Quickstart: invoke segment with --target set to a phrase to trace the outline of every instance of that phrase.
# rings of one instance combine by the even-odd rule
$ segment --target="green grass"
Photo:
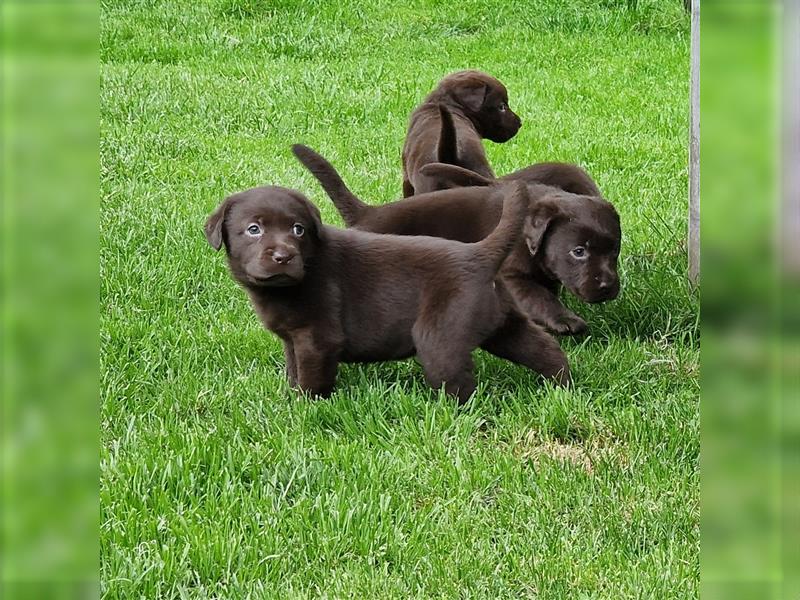
[[[102,588],[105,598],[471,597],[476,598],[688,598],[698,595],[698,300],[685,281],[688,27],[679,1],[544,0],[499,2],[485,0],[352,3],[304,0],[120,1],[106,1],[102,18],[102,516],[101,549]],[[410,111],[446,72],[467,67],[484,68],[505,82],[525,126],[507,145],[485,144],[498,174],[542,160],[570,160],[586,166],[622,215],[622,295],[612,304],[590,307],[567,300],[591,325],[590,338],[563,341],[577,383],[571,391],[551,389],[519,367],[476,352],[479,392],[466,409],[426,387],[415,361],[340,368],[338,392],[328,401],[313,401],[293,395],[282,378],[282,347],[262,326],[201,233],[204,219],[227,193],[270,182],[300,189],[317,202],[327,223],[341,224],[331,204],[289,152],[290,143],[305,142],[332,160],[355,191],[375,204],[400,195],[400,151]]]

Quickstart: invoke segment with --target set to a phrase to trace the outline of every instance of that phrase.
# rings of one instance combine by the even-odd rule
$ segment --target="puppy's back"
[[[348,342],[348,360],[377,360],[413,354],[409,335],[424,306],[429,306],[433,297],[448,303],[460,293],[490,294],[489,278],[477,276],[472,245],[434,237],[378,234],[351,229],[325,228],[329,254],[326,265],[336,273],[331,273],[339,297],[340,317],[350,335]],[[476,283],[484,282],[484,287],[476,290]]]
[[[426,193],[378,206],[372,206],[355,225],[358,229],[380,233],[431,236],[468,243],[480,241],[490,234],[500,219],[504,193],[502,188],[490,188],[472,187]]]
[[[527,187],[521,182],[513,182],[497,190],[503,197],[502,205],[495,203],[497,218],[486,222],[483,227],[489,229],[488,235],[464,235],[463,229],[458,233],[472,239],[458,240],[452,234],[453,224],[463,225],[457,218],[464,213],[463,204],[446,204],[447,211],[435,211],[445,232],[452,235],[438,235],[435,227],[426,218],[422,224],[413,220],[433,214],[430,208],[442,208],[420,196],[394,203],[391,218],[391,228],[388,233],[380,233],[380,222],[368,230],[352,229],[343,230],[331,228],[329,236],[343,252],[342,262],[355,273],[365,278],[382,278],[386,273],[404,284],[425,283],[430,275],[443,281],[459,274],[459,269],[463,267],[470,273],[481,273],[482,278],[492,279],[509,252],[517,244],[528,209]],[[417,226],[425,232],[421,235],[407,233],[402,229],[413,230]]]
[[[594,180],[582,167],[571,163],[552,162],[538,163],[514,172],[497,179],[489,178],[468,169],[452,164],[446,164],[446,160],[435,163],[430,163],[421,168],[421,172],[426,175],[437,178],[445,188],[469,186],[489,186],[512,181],[519,180],[531,185],[544,185],[560,189],[570,193],[580,195],[601,197],[602,193]]]
[[[596,183],[586,170],[576,164],[556,162],[546,162],[532,165],[501,177],[501,181],[521,180],[527,183],[537,183],[559,188],[572,194],[601,197],[602,193]]]

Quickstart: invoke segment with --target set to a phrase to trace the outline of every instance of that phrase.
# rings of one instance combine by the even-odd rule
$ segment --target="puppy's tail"
[[[334,167],[323,157],[308,147],[300,144],[292,145],[292,151],[297,158],[311,173],[317,179],[336,207],[348,227],[355,225],[362,217],[365,211],[370,208],[349,190]]]
[[[453,165],[459,165],[458,158],[457,137],[452,115],[448,108],[441,102],[438,106],[440,115],[441,125],[440,136],[437,149],[437,156],[438,162]]]
[[[521,236],[523,224],[528,210],[528,197],[527,186],[518,180],[506,185],[501,219],[490,235],[475,244],[480,256],[488,267],[493,277]]]
[[[435,163],[428,163],[421,168],[421,173],[427,176],[435,177],[450,184],[455,187],[486,186],[495,184],[496,180],[488,178],[468,169],[452,164],[443,164],[443,162],[437,162]]]

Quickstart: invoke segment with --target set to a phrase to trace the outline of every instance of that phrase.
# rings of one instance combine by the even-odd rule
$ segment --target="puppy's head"
[[[508,141],[517,133],[521,125],[521,119],[508,107],[508,94],[504,85],[497,79],[483,72],[472,70],[455,72],[444,78],[439,85],[439,90],[447,94],[453,102],[461,108],[466,116],[472,121],[481,136],[494,142],[500,143]]]
[[[210,245],[217,250],[225,246],[231,272],[236,280],[244,286],[252,288],[278,287],[296,285],[304,279],[309,261],[316,254],[323,232],[319,210],[299,192],[281,187],[260,187],[232,195],[223,201],[205,223],[205,235]]]
[[[621,288],[617,268],[621,237],[621,231],[618,213],[611,204],[599,197],[581,196],[553,190],[531,204],[524,228],[525,239],[529,252],[540,261],[548,273],[556,278],[570,291],[585,302],[594,303],[604,302],[616,298]]]

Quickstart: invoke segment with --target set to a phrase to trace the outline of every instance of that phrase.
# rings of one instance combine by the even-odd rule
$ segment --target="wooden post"
[[[694,284],[698,284],[700,275],[700,159],[699,155],[700,123],[699,88],[700,66],[700,30],[699,26],[700,14],[700,0],[691,0],[691,64],[690,87],[690,121],[689,144],[689,200],[688,223],[688,245],[689,279]]]
[[[800,163],[800,92],[800,7],[797,2],[790,1],[783,4],[783,47],[783,121],[784,143],[782,177],[782,187],[783,205],[780,212],[782,257],[783,266],[786,273],[795,277],[800,276],[800,173],[797,168]]]

